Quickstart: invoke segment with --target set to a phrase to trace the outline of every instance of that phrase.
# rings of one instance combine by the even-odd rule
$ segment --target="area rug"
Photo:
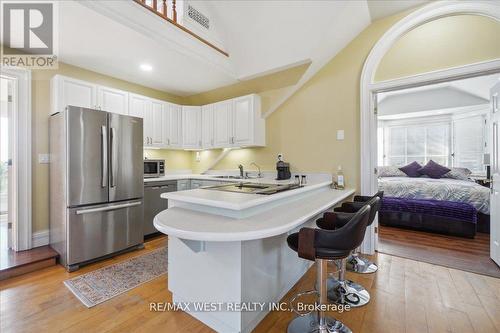
[[[152,280],[167,272],[167,248],[163,247],[143,255],[90,272],[65,281],[63,282],[66,286],[83,304],[89,308],[106,301],[114,297],[130,290],[142,284]]]

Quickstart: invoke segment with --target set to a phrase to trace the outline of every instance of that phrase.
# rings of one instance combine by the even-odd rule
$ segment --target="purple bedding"
[[[404,212],[429,215],[437,217],[444,217],[473,223],[477,223],[477,210],[471,204],[462,202],[456,202],[436,200],[416,199],[410,199],[391,197],[384,197],[381,206],[380,212]]]

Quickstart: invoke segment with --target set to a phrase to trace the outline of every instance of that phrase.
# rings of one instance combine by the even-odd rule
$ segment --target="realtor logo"
[[[55,10],[56,3],[44,1],[29,2],[21,1],[2,1],[2,42],[2,65],[27,67],[36,68],[47,68],[54,69],[57,65],[56,47],[55,28],[54,22],[56,21]]]

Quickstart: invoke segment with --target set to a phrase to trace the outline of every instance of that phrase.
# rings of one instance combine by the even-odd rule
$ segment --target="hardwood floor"
[[[432,333],[449,332],[483,333],[500,332],[500,279],[493,278],[379,253],[374,259],[378,261],[379,272],[369,275],[358,275],[347,273],[348,277],[364,285],[371,292],[372,300],[367,306],[335,315],[357,332],[383,333],[426,332]],[[149,312],[149,302],[171,302],[171,296],[167,289],[167,276],[163,276],[90,309],[86,308],[62,283],[66,279],[152,250],[166,245],[166,238],[157,238],[148,242],[144,250],[129,253],[85,267],[74,273],[68,273],[60,266],[52,267],[0,282],[0,329],[2,333],[15,332],[184,332],[208,333],[212,330],[183,312]],[[289,312],[271,312],[254,331],[258,333],[283,333],[294,314]],[[287,302],[296,292],[313,288],[315,268],[311,268],[291,291],[282,299]]]
[[[23,274],[29,272],[37,270],[41,268],[52,266],[56,264],[56,259],[58,256],[57,252],[48,246],[42,246],[29,250],[17,252],[7,248],[0,249],[0,280]]]
[[[488,234],[478,233],[474,239],[463,238],[410,230],[385,226],[379,226],[379,252],[444,266],[500,278],[500,268],[489,258],[490,244],[490,239]]]

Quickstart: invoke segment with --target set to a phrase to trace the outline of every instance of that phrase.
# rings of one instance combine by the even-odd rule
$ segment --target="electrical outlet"
[[[46,164],[50,163],[50,155],[48,154],[39,154],[38,157],[38,162],[41,164]]]
[[[278,155],[278,160],[283,160],[283,155],[284,154],[280,153]]]
[[[337,130],[337,140],[344,140],[345,136],[345,134],[344,130]]]

